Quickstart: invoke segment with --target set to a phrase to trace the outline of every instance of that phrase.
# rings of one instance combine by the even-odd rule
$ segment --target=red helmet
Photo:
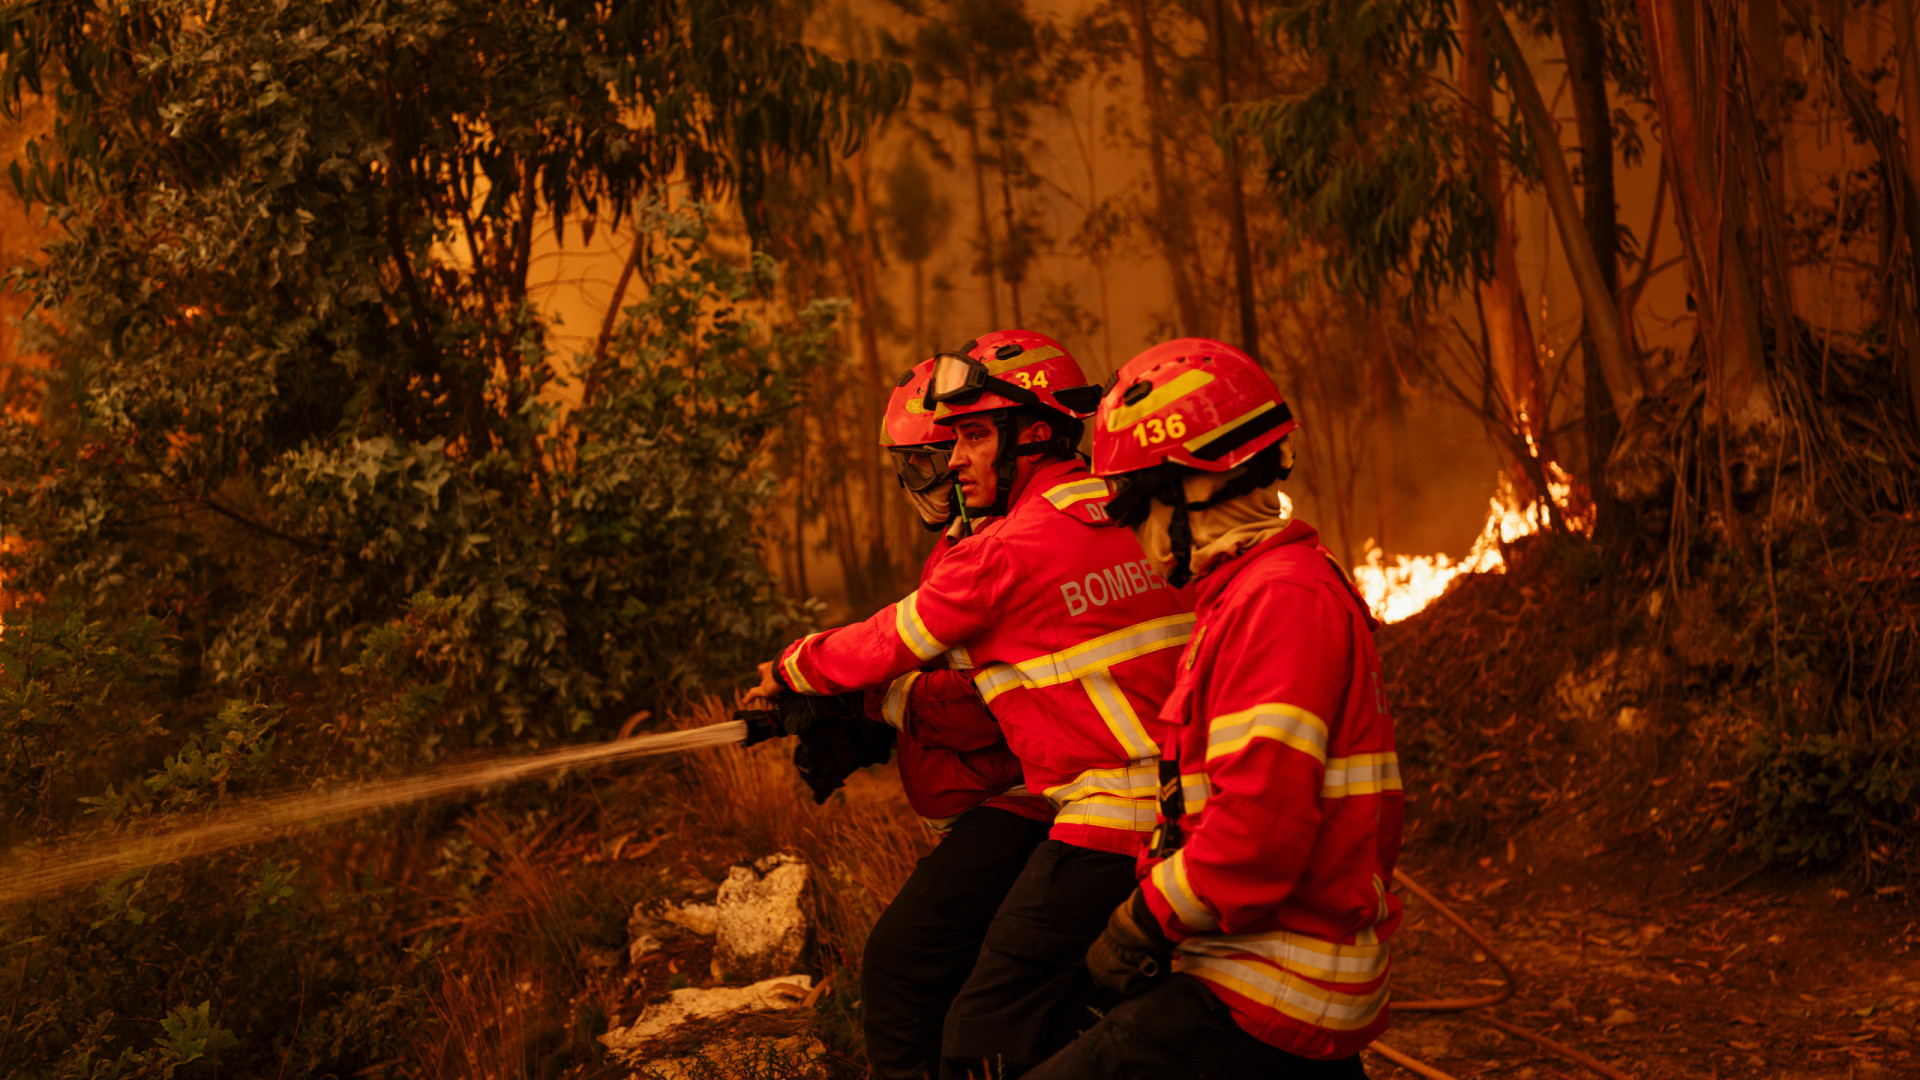
[[[926,403],[925,398],[936,360],[929,358],[903,373],[892,392],[884,410],[879,443],[884,447],[917,447],[951,442],[953,438],[951,431],[935,424],[933,411]]]
[[[925,400],[932,407],[935,423],[951,425],[960,416],[1005,409],[1045,409],[1079,421],[1091,417],[1099,401],[1099,390],[1089,384],[1076,361],[1056,340],[1037,332],[1015,329],[984,334],[956,353],[942,353],[934,358],[933,376]]]
[[[917,495],[951,479],[952,474],[948,466],[948,449],[954,440],[951,429],[937,425],[924,398],[937,360],[929,358],[901,375],[887,403],[881,424],[880,444],[889,450],[901,485]]]
[[[1243,351],[1221,342],[1200,338],[1185,338],[1154,345],[1123,365],[1099,405],[1093,441],[1093,473],[1109,478],[1169,464],[1210,472],[1225,472],[1240,466],[1296,429],[1298,424],[1267,372]]]

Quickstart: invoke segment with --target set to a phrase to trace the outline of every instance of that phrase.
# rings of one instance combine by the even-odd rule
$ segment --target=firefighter
[[[1099,407],[1094,440],[1094,470],[1119,488],[1109,507],[1172,583],[1192,580],[1196,625],[1160,719],[1167,725],[1159,822],[1135,892],[1116,908],[1086,960],[1097,981],[1128,997],[1067,1049],[1031,1073],[1032,1080],[1180,1076],[1364,1077],[1357,1052],[1387,1028],[1388,942],[1400,920],[1400,903],[1388,889],[1400,844],[1404,802],[1369,610],[1306,522],[1290,519],[1276,487],[1292,465],[1286,438],[1297,425],[1266,372],[1246,354],[1220,342],[1189,338],[1154,346],[1123,366]]]
[[[809,636],[789,646],[776,664],[763,665],[760,693],[832,694],[881,687],[944,653],[953,667],[968,671],[1020,762],[1027,789],[1044,794],[1056,809],[1054,822],[994,916],[972,973],[946,1016],[942,1076],[982,1072],[1014,1077],[1066,1043],[1105,1001],[1082,962],[1111,908],[1134,888],[1134,865],[1153,829],[1160,735],[1155,710],[1173,686],[1175,660],[1193,621],[1175,590],[1151,570],[1130,533],[1108,525],[1108,484],[1090,475],[1073,451],[1099,396],[1060,344],[1035,332],[1011,330],[991,333],[937,359],[925,403],[954,434],[960,540],[929,570],[918,590],[859,624]]]
[[[1050,826],[1054,810],[1045,798],[1025,793],[1020,767],[966,672],[930,663],[866,694],[867,715],[898,730],[896,747],[901,784],[911,806],[941,837],[876,922],[866,943],[861,978],[866,1053],[874,1075],[888,1080],[918,1080],[938,1074],[942,1031],[948,1008],[973,967],[993,914]],[[953,433],[936,425],[924,398],[935,361],[927,360],[902,376],[888,402],[880,434],[904,491],[926,528],[941,533],[923,568],[922,579],[952,550],[962,523],[954,517],[955,482],[949,463]]]

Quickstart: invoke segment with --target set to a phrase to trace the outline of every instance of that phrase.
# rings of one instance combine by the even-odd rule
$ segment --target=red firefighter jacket
[[[953,667],[969,671],[1023,769],[1028,790],[1046,795],[1058,810],[1051,835],[1062,842],[1124,854],[1140,854],[1154,825],[1160,733],[1157,708],[1172,687],[1178,648],[1187,642],[1193,620],[1172,588],[1151,571],[1131,532],[1109,525],[1104,511],[1110,488],[1076,461],[1042,464],[1014,494],[1007,512],[957,544],[928,571],[919,589],[864,622],[809,636],[789,647],[778,667],[787,686],[804,693],[836,693],[881,687],[946,652]]]
[[[998,723],[979,697],[969,673],[941,668],[929,671],[915,670],[900,676],[884,689],[866,691],[868,716],[899,729],[896,748],[901,783],[910,805],[934,830],[943,831],[961,814],[983,803],[1039,822],[1051,819],[1054,810],[1046,799],[1026,793],[1020,763],[1006,744]],[[922,580],[954,544],[943,534],[923,567]]]
[[[1307,525],[1299,521],[1196,581],[1196,628],[1161,716],[1171,727],[1167,756],[1177,762],[1180,797],[1176,852],[1164,859],[1143,858],[1141,890],[1177,950],[1174,967],[1208,982],[1245,1031],[1280,1049],[1316,1060],[1349,1056],[1387,1028],[1388,940],[1400,920],[1400,902],[1387,888],[1399,851],[1404,805],[1393,732],[1372,638],[1373,618]]]

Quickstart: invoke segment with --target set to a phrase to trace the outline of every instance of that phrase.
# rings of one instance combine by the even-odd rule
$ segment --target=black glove
[[[857,717],[819,718],[798,733],[798,744],[794,753],[794,764],[811,791],[816,805],[821,804],[857,769],[886,762],[892,754],[896,733],[891,726],[873,721],[862,715]]]
[[[865,717],[865,696],[861,693],[834,695],[808,695],[788,691],[766,700],[766,707],[737,710],[733,718],[747,724],[747,733],[741,745],[752,746],[772,738],[799,734],[822,720],[841,720]]]
[[[1112,912],[1106,929],[1089,949],[1085,962],[1095,983],[1128,997],[1139,993],[1170,971],[1173,948],[1147,904],[1142,893],[1138,890]]]

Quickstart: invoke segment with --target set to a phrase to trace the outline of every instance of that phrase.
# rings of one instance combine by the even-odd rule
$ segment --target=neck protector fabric
[[[1178,574],[1175,565],[1175,507],[1155,500],[1147,519],[1135,531],[1143,550],[1164,579],[1184,581],[1200,575],[1281,531],[1291,519],[1279,496],[1279,481],[1264,488],[1254,489],[1207,508],[1182,512],[1189,535],[1186,575]],[[1188,504],[1203,503],[1224,488],[1241,470],[1220,474],[1194,474],[1184,480],[1184,495]]]

